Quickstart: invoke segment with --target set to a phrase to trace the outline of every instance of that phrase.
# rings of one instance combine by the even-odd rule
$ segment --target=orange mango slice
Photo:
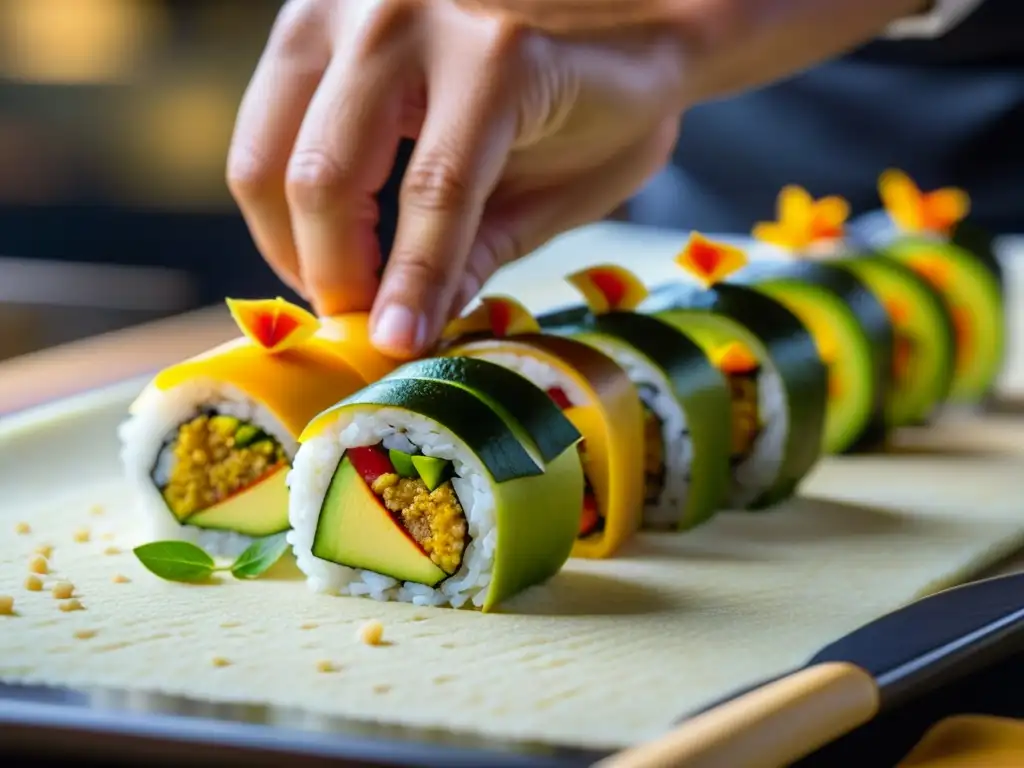
[[[540,327],[533,315],[518,301],[508,296],[495,295],[482,298],[479,306],[468,314],[453,320],[444,328],[441,337],[444,341],[471,334],[485,333],[500,338],[519,334],[539,332]]]
[[[686,245],[676,258],[676,264],[680,266],[706,288],[722,281],[739,270],[747,264],[747,257],[742,249],[710,240],[699,233],[693,232]]]
[[[245,337],[269,353],[276,353],[302,344],[315,334],[320,324],[315,315],[279,297],[274,299],[258,300],[241,300],[228,298],[226,301],[230,314]]]
[[[206,380],[234,387],[265,407],[291,434],[297,436],[314,416],[374,381],[398,365],[375,352],[370,344],[365,316],[337,317],[323,321],[282,299],[260,301],[228,300],[228,307],[243,335],[163,370],[155,376],[150,386],[158,390],[167,390],[194,380]]]
[[[341,357],[354,369],[359,373],[367,384],[375,382],[390,373],[403,362],[382,354],[370,341],[369,313],[359,312],[321,318],[320,327],[312,339],[313,343],[326,344],[328,349]]]
[[[964,190],[953,187],[946,187],[924,193],[905,172],[897,169],[888,169],[879,176],[878,191],[883,205],[895,224],[904,231],[911,233],[934,233],[942,235],[949,235],[953,227],[966,217],[970,210],[970,198]]]
[[[805,188],[795,185],[788,185],[779,192],[776,204],[777,220],[770,222],[759,222],[753,227],[752,234],[755,239],[793,251],[800,251],[819,242],[837,240],[844,236],[845,223],[850,213],[850,206],[844,198],[833,195],[814,200]]]
[[[627,269],[614,265],[604,264],[585,269],[568,275],[566,279],[583,295],[589,309],[596,315],[617,311],[631,311],[636,309],[648,295],[647,288],[639,278]]]

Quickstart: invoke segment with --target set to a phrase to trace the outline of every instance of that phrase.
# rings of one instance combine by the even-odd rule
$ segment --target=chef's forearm
[[[926,11],[932,0],[668,0],[675,5],[675,26],[685,49],[689,70],[682,101],[685,106],[767,84],[799,72],[850,50],[882,34],[891,22]]]

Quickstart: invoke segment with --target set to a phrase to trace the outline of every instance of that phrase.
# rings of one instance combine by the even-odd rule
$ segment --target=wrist
[[[672,28],[682,50],[688,73],[679,99],[683,107],[764,85],[797,73],[850,50],[880,35],[894,21],[920,13],[931,0],[738,0],[665,0],[670,10]]]

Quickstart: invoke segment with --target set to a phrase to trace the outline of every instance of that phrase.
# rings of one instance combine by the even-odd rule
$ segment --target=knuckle
[[[410,250],[395,253],[392,262],[389,266],[391,273],[389,281],[396,291],[421,296],[437,296],[447,289],[451,276],[448,271],[426,252],[421,250]]]
[[[286,55],[294,53],[301,53],[309,47],[309,40],[311,35],[319,34],[322,28],[321,21],[323,3],[319,0],[287,0],[278,13],[270,33],[267,48],[275,52]]]
[[[365,16],[358,40],[359,52],[365,56],[373,53],[399,40],[405,40],[412,34],[419,22],[423,4],[417,0],[378,0]]]
[[[473,193],[458,164],[448,152],[432,154],[409,166],[402,183],[401,194],[401,203],[428,212],[454,212],[466,210],[472,199]]]
[[[286,193],[289,203],[299,209],[311,213],[319,213],[335,207],[347,188],[351,175],[348,171],[326,152],[314,149],[303,149],[295,152],[289,162],[286,174]]]
[[[280,172],[263,154],[247,143],[234,143],[229,150],[225,174],[228,189],[236,200],[249,200],[259,198],[270,192],[279,181]]]

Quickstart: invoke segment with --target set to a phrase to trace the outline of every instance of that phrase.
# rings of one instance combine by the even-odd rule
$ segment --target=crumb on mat
[[[89,529],[85,528],[80,528],[74,532],[73,537],[74,541],[80,543],[85,543],[89,541],[91,537]]]
[[[13,596],[7,595],[0,595],[0,615],[7,615],[9,616],[14,614],[14,600]]]
[[[337,669],[333,663],[328,660],[322,660],[318,661],[316,667],[318,672],[323,673],[329,673],[337,671]]]
[[[96,516],[102,516],[104,513],[104,509],[102,505],[98,504],[93,504],[89,509],[90,514]]]
[[[358,630],[358,637],[361,642],[368,645],[379,645],[383,638],[384,628],[380,621],[376,620],[371,620],[364,623]]]
[[[53,548],[52,544],[41,544],[35,548],[34,553],[42,556],[45,558],[50,558],[52,554]]]
[[[230,665],[231,661],[224,657],[219,656],[215,656],[211,658],[211,664],[216,667],[225,667]]]
[[[37,554],[30,559],[28,565],[29,570],[33,573],[40,574],[45,574],[49,573],[49,564],[46,557]]]
[[[66,600],[59,602],[59,609],[63,612],[70,612],[84,609],[80,601],[76,598]]]
[[[74,585],[68,581],[59,581],[52,587],[51,592],[54,598],[61,600],[71,598],[74,593]]]
[[[82,640],[86,639],[90,639],[96,636],[97,632],[96,630],[88,629],[83,629],[75,632],[74,637]]]
[[[117,555],[121,553],[121,549],[115,546],[109,546],[105,548],[104,553],[106,555]]]
[[[113,583],[122,584],[131,582],[129,578],[121,574],[115,574],[111,580]]]
[[[43,582],[38,575],[31,574],[25,579],[24,586],[26,590],[33,591],[41,591],[43,587]]]
[[[15,526],[15,532],[19,535],[25,535],[31,533],[31,526],[26,522],[18,522]]]

